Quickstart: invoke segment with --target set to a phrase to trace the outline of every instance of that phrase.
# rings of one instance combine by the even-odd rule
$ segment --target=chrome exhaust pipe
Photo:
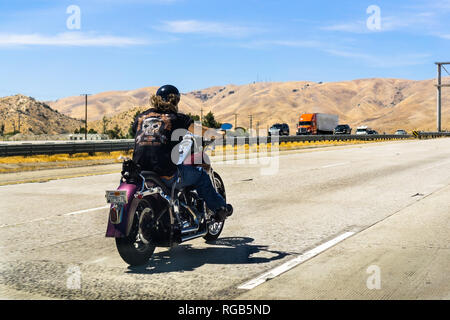
[[[180,204],[191,214],[194,220],[194,222],[196,226],[191,228],[186,229],[182,229],[181,233],[184,234],[195,232],[197,232],[198,231],[200,227],[199,222],[197,216],[192,209],[188,206],[181,202]]]
[[[207,231],[203,232],[203,233],[190,236],[183,237],[181,238],[182,242],[184,242],[197,238],[202,237],[206,235],[207,235],[208,232]]]
[[[193,232],[197,232],[199,229],[199,227],[194,227],[192,228],[184,229],[180,232],[183,234],[191,233]]]

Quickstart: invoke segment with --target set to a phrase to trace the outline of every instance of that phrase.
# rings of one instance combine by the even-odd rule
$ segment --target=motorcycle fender
[[[127,213],[127,219],[123,219],[127,221],[125,232],[125,236],[126,238],[129,234],[130,233],[134,218],[136,210],[140,200],[135,198],[133,200]]]
[[[139,202],[138,199],[134,199],[131,204],[124,209],[122,221],[120,224],[116,225],[112,224],[108,218],[108,224],[107,228],[106,237],[123,238],[128,236],[132,226],[135,211]]]
[[[130,222],[132,223],[134,212],[137,206],[137,199],[134,198],[134,194],[136,189],[136,185],[131,185],[123,183],[119,186],[118,190],[127,190],[128,200],[129,201],[125,206],[123,210],[122,222],[116,225],[112,224],[110,220],[108,214],[108,224],[106,233],[106,237],[122,238],[127,236],[131,227]],[[131,215],[128,213],[133,213]]]

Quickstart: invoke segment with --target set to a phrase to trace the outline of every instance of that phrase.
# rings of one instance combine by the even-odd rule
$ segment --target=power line
[[[442,67],[446,72],[450,77],[450,74],[447,70],[443,64]]]

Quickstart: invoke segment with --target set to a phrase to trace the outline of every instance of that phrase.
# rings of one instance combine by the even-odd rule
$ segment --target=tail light
[[[120,224],[122,221],[123,211],[123,207],[113,206],[110,210],[110,222],[113,224]]]

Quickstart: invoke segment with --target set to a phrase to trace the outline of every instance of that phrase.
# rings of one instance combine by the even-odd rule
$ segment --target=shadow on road
[[[235,237],[231,238],[221,238],[214,242],[209,242],[210,247],[204,248],[195,248],[190,244],[183,244],[166,251],[155,253],[152,257],[147,266],[135,267],[129,267],[127,273],[138,274],[151,274],[186,271],[192,271],[201,266],[207,264],[222,264],[226,265],[235,264],[255,264],[266,263],[281,259],[290,254],[285,252],[268,250],[268,246],[256,245],[250,245],[255,239],[244,237]]]

